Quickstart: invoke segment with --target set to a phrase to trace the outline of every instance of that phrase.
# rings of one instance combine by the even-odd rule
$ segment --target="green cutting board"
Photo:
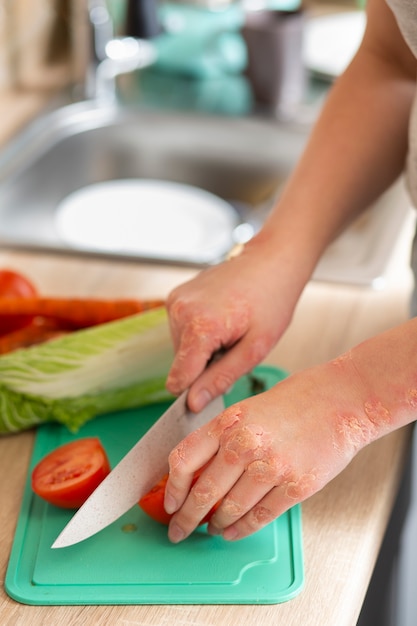
[[[183,542],[174,546],[167,538],[167,528],[148,518],[137,505],[115,522],[94,536],[76,545],[62,549],[51,549],[51,545],[74,512],[53,507],[32,493],[29,472],[5,581],[6,592],[14,599],[22,603],[39,605],[120,604],[269,604],[286,601],[298,594],[302,588],[304,580],[301,521],[301,507],[297,505],[268,526],[251,536],[236,542],[227,542],[221,538],[209,536],[204,525]],[[168,406],[162,403],[143,408],[100,416],[87,424],[75,435],[59,424],[44,425],[37,430],[30,470],[49,451],[64,443],[81,437],[98,436],[106,448],[112,467],[121,459]],[[247,376],[237,382],[224,401],[229,405],[258,391]],[[286,373],[276,368],[260,365],[254,373],[268,388],[284,378]]]

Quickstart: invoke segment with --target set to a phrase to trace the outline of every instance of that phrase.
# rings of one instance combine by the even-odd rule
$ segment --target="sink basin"
[[[228,118],[199,114],[158,112],[122,106],[99,106],[93,102],[87,101],[61,107],[38,118],[4,149],[0,156],[0,245],[4,248],[13,248],[164,263],[184,263],[198,266],[220,262],[224,255],[218,253],[202,262],[198,259],[188,258],[185,262],[181,255],[163,256],[150,250],[145,254],[119,249],[79,248],[65,241],[57,228],[56,211],[63,201],[79,189],[107,181],[134,179],[161,180],[189,185],[206,191],[228,202],[236,212],[236,223],[250,224],[254,232],[260,226],[302,151],[308,136],[309,128],[305,126],[292,126],[261,118]],[[373,285],[379,284],[389,258],[394,239],[398,236],[408,210],[408,204],[400,184],[395,186],[372,208],[328,249],[313,277],[317,280]],[[232,240],[240,230],[234,228],[231,234]],[[390,210],[395,199],[396,209]]]

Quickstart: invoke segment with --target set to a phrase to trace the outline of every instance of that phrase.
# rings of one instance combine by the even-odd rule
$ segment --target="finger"
[[[226,528],[222,534],[224,539],[231,541],[242,539],[260,530],[277,518],[292,506],[295,503],[285,496],[281,487],[276,487],[267,494],[247,513],[234,523]],[[212,534],[214,529],[214,534],[218,534],[218,528],[214,527],[209,529]]]
[[[225,529],[222,534],[226,540],[239,540],[256,532],[270,523],[295,505],[303,501],[318,491],[323,485],[323,481],[321,476],[315,472],[302,474],[297,480],[291,477],[285,479],[280,485],[273,488],[256,504],[244,515]],[[209,530],[214,534],[219,534],[219,530],[216,526],[212,526]]]
[[[272,456],[260,459],[256,459],[247,465],[245,471],[237,482],[227,494],[218,508],[210,520],[209,531],[212,534],[220,534],[226,528],[234,523],[246,514],[276,486],[290,483],[291,469],[289,465]]]
[[[239,378],[248,373],[262,360],[267,351],[267,347],[263,339],[256,339],[249,333],[232,346],[227,348],[222,357],[214,362],[202,372],[191,386],[187,398],[187,403],[190,409],[195,412],[201,411],[212,399],[220,395],[227,393],[232,386]]]
[[[240,405],[236,404],[228,408],[207,424],[192,433],[179,444],[171,453],[169,457],[170,471],[165,493],[165,508],[168,513],[173,513],[181,509],[180,513],[170,526],[170,538],[174,541],[184,538],[195,528],[206,512],[202,505],[195,502],[195,488],[193,498],[187,499],[194,472],[199,469],[217,454],[224,434],[233,429],[236,424],[240,424],[244,410]],[[198,482],[197,495],[199,490],[211,491],[211,496],[207,497],[204,504],[210,508],[217,501],[213,499],[223,497],[243,470],[243,463],[238,464],[235,451],[226,448],[226,452],[231,458],[225,458],[224,453],[204,471]],[[215,493],[209,484],[210,480],[216,487]],[[231,473],[230,462],[234,467]],[[194,509],[197,503],[198,510]],[[230,479],[231,483],[226,482]]]
[[[244,471],[246,466],[250,467],[257,460],[259,455],[269,460],[272,456],[270,445],[270,435],[259,425],[245,423],[246,406],[244,402],[233,405],[224,411],[207,425],[196,431],[185,443],[188,448],[176,450],[170,459],[170,464],[173,469],[170,486],[167,485],[166,507],[168,512],[179,511],[170,524],[169,536],[172,541],[179,541],[188,536],[214,505],[226,495]],[[188,494],[190,483],[190,474],[186,472],[201,466],[202,454],[217,455]],[[256,480],[255,472],[249,475],[252,480]],[[200,448],[196,458],[195,454],[196,448]],[[171,509],[175,500],[176,508]],[[184,460],[187,464],[184,468]]]
[[[214,333],[206,332],[198,332],[194,326],[189,325],[183,332],[181,339],[167,378],[166,385],[169,391],[177,395],[189,387],[202,373],[205,369],[213,353],[221,348],[221,341]]]
[[[185,297],[173,297],[168,306],[171,332],[176,350],[176,354],[167,379],[167,387],[172,393],[177,394],[189,387],[196,381],[203,372],[212,355],[222,348],[229,348],[237,343],[248,332],[250,317],[250,308],[246,300],[236,296],[228,301],[217,311],[207,310],[207,306],[197,306]],[[222,384],[222,378],[219,374],[218,384],[209,384],[207,388],[199,382],[194,393],[194,404],[189,406],[196,411],[201,410],[211,399],[226,391],[230,385],[229,381],[237,378],[228,376]],[[195,402],[197,392],[200,397],[197,406]],[[210,375],[207,380],[212,380]]]
[[[217,452],[219,445],[218,439],[206,435],[210,425],[210,423],[193,432],[180,442],[172,451],[169,456],[169,463],[170,471],[166,486],[164,504],[167,513],[173,513],[179,509],[183,504],[189,492],[190,488],[195,472],[205,465]]]
[[[240,476],[243,469],[237,466],[230,468],[228,472],[219,472],[216,468],[216,460],[215,458],[193,486],[180,510],[175,514],[171,520],[168,532],[169,539],[175,543],[188,537],[202,521],[223,496],[233,485]],[[218,479],[221,475],[221,481]]]

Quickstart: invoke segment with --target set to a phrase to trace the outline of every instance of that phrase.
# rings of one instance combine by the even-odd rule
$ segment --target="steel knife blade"
[[[214,399],[199,413],[195,414],[188,410],[186,405],[187,391],[184,391],[170,406],[166,411],[122,459],[82,505],[61,532],[51,547],[62,548],[78,543],[94,535],[119,518],[140,500],[168,470],[168,456],[172,449],[187,435],[212,419],[224,409],[224,400],[221,396]]]

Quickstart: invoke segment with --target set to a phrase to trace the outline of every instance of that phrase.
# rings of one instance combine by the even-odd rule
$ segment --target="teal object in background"
[[[243,24],[244,16],[240,5],[236,4],[221,10],[215,11],[190,5],[172,4],[166,3],[161,5],[159,13],[164,33],[152,40],[156,47],[158,56],[155,67],[169,72],[183,74],[196,77],[217,77],[226,73],[239,73],[243,71],[247,62],[246,49],[239,32]]]
[[[291,11],[295,11],[300,9],[302,4],[301,0],[270,0],[265,3],[265,8],[272,10]]]
[[[152,110],[171,110],[199,112],[228,116],[248,115],[253,109],[253,94],[248,80],[241,74],[222,74],[218,76],[196,77],[169,72],[157,68],[151,67],[140,71],[130,85],[127,102],[135,101],[140,102],[142,107]]]
[[[138,71],[130,82],[128,99],[139,102],[146,108],[169,110],[196,111],[229,116],[247,115],[253,111],[254,99],[252,88],[245,74],[248,61],[246,44],[240,32],[245,20],[245,13],[242,3],[236,2],[215,10],[198,6],[189,2],[159,2],[159,14],[163,32],[152,40],[158,56],[156,61],[151,67]],[[125,3],[118,0],[108,0],[117,31],[122,35],[125,16]],[[269,0],[263,8],[285,11],[295,11],[301,7],[301,0]]]
[[[71,517],[73,512],[48,505],[32,492],[28,476],[5,581],[6,592],[17,601],[33,605],[176,604],[273,604],[290,600],[302,590],[304,582],[301,512],[300,505],[295,506],[263,529],[251,536],[236,542],[226,542],[220,537],[210,537],[203,525],[184,542],[175,546],[168,541],[166,528],[153,521],[136,506],[104,530],[83,542],[67,548],[52,550],[50,546]],[[139,409],[100,416],[88,423],[75,435],[59,424],[44,425],[38,429],[30,469],[46,454],[57,446],[80,437],[99,436],[106,448],[112,467],[117,463],[165,410],[167,404],[159,404]],[[268,388],[285,378],[286,372],[275,367],[261,366],[254,370],[255,380],[245,376],[237,382],[225,399],[227,406],[257,392],[259,380]]]
[[[245,17],[244,9],[240,1],[216,10],[195,5],[190,2],[159,2],[159,15],[163,33],[152,40],[159,55],[154,67],[175,74],[180,74],[200,78],[213,78],[226,74],[241,73],[247,65],[247,56],[246,47],[240,33]],[[296,11],[301,5],[300,0],[269,0],[263,8],[286,11]],[[123,31],[124,9],[120,2],[116,3],[110,1],[109,5],[118,30]]]

